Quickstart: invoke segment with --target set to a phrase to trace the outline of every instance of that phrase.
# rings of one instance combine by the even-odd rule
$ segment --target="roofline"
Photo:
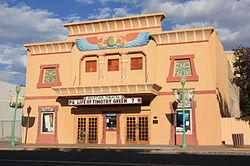
[[[118,20],[116,21],[122,20],[134,18],[144,17],[155,16],[160,16],[164,17],[162,19],[166,18],[166,15],[163,13],[154,13],[150,14],[147,14],[139,15],[124,17],[113,18],[107,19],[98,20],[86,21],[82,22],[68,23],[62,25],[65,27],[73,25],[86,24],[93,23],[102,22],[113,21]]]
[[[207,30],[212,29],[210,30],[215,30],[214,27],[206,27],[202,28],[198,28],[186,29],[175,30],[165,31],[157,33],[153,33],[149,35],[155,35],[167,33],[171,33],[180,32],[187,31],[202,30]]]
[[[28,44],[24,44],[24,47],[27,47],[39,45],[43,45],[54,44],[67,43],[76,43],[73,41],[57,41],[55,42],[50,42],[36,43]]]

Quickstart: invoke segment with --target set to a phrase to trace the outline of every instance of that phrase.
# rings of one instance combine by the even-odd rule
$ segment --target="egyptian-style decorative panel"
[[[46,68],[45,73],[44,83],[52,83],[56,82],[56,69],[47,69]]]
[[[109,36],[101,36],[85,38],[76,39],[76,43],[77,47],[80,51],[87,51],[91,50],[108,49],[119,48],[136,47],[146,45],[149,41],[149,32],[137,32],[135,33],[120,34]]]
[[[174,63],[176,63],[175,66],[175,76],[188,76],[192,75],[191,70],[190,64],[190,60],[178,60]]]

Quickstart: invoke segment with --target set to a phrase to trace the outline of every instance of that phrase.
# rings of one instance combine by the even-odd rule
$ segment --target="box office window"
[[[108,71],[119,71],[119,59],[109,59],[108,62]]]
[[[176,112],[176,132],[178,133],[182,133],[183,131],[183,114],[182,109],[177,109]],[[192,132],[191,129],[191,110],[187,109],[185,111],[185,118],[186,124],[185,128],[186,126],[186,131],[187,133],[191,133]]]
[[[113,130],[117,129],[117,123],[116,118],[117,120],[117,114],[106,114],[106,129],[109,130]]]
[[[142,57],[134,57],[136,58],[131,58],[131,70],[140,70],[143,68],[143,64],[142,61],[143,63],[142,59],[143,61]]]
[[[54,133],[54,112],[42,112],[41,117],[42,118],[41,121],[41,132],[44,133]]]
[[[86,61],[86,66],[85,71],[88,72],[96,72],[97,70],[97,61],[95,60],[91,60],[93,61]]]

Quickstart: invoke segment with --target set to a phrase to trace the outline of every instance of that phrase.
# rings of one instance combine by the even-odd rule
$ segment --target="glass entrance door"
[[[129,144],[148,144],[149,142],[149,135],[148,130],[149,132],[148,125],[149,127],[148,120],[148,116],[129,116],[127,117],[126,118],[126,143]]]
[[[77,143],[98,143],[98,136],[97,131],[98,125],[98,118],[96,117],[81,117],[77,118],[77,129],[78,127],[77,134]]]

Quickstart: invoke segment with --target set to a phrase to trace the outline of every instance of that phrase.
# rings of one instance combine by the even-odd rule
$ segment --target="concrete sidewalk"
[[[149,151],[155,153],[185,153],[206,154],[219,154],[224,155],[228,154],[237,155],[249,155],[250,157],[250,146],[245,146],[241,148],[236,148],[231,145],[215,145],[217,146],[188,145],[186,149],[181,148],[181,146],[173,145],[149,145],[129,144],[125,144],[127,145],[122,144],[118,145],[106,144],[105,145],[101,144],[47,144],[42,145],[34,144],[18,144],[12,147],[10,143],[0,143],[0,150],[16,150],[20,151],[23,150],[38,150],[53,149],[57,149],[61,151],[66,151],[78,149],[101,149],[122,150],[140,150]]]

